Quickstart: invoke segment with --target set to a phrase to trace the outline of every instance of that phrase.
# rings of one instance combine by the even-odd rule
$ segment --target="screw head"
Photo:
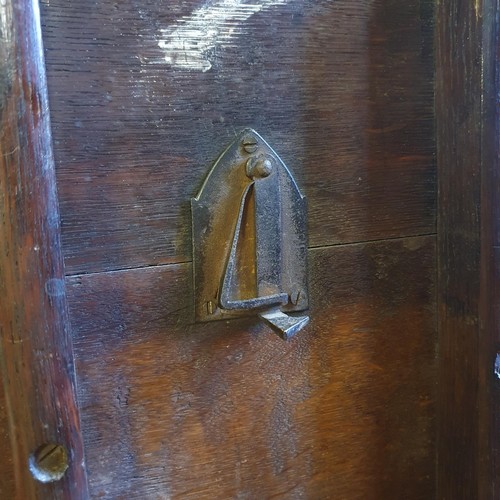
[[[258,143],[257,139],[253,136],[251,135],[250,135],[243,137],[242,144],[244,151],[250,154],[255,152],[258,148]]]
[[[301,295],[301,290],[297,288],[295,288],[290,294],[290,300],[293,305],[297,305],[298,302]]]
[[[69,466],[67,450],[62,445],[54,443],[48,443],[39,447],[29,458],[29,467],[32,474],[35,479],[43,483],[48,483],[60,480],[64,475]]]
[[[208,301],[207,304],[207,313],[210,315],[214,314],[217,307],[216,303],[212,301]]]

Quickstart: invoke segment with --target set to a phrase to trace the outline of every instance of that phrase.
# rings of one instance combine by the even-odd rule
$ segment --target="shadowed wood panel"
[[[311,250],[310,259],[311,323],[292,340],[285,342],[255,319],[193,324],[191,265],[183,264],[70,277],[67,281],[74,335],[80,403],[92,495],[97,498],[249,498],[433,499],[435,478],[434,417],[436,369],[435,348],[435,242],[433,236]]]
[[[68,274],[191,260],[189,199],[196,194],[211,165],[240,129],[249,126],[259,131],[287,163],[309,201],[310,246],[317,246],[431,233],[435,232],[435,177],[433,131],[432,0],[259,0],[254,3],[148,0],[101,1],[79,0],[52,0],[43,4],[43,20],[62,220],[64,250]]]
[[[494,378],[494,364],[499,335],[498,320],[498,258],[494,246],[498,240],[499,188],[498,170],[499,134],[495,105],[498,101],[498,2],[494,0],[479,2],[456,0],[438,2],[436,22],[436,119],[439,193],[438,236],[438,260],[439,372],[437,449],[438,453],[438,498],[443,500],[498,499],[500,494],[497,484],[500,476],[498,458],[500,428],[494,414],[499,394]]]
[[[491,366],[494,358],[496,364],[500,356],[500,187],[500,53],[498,49],[500,41],[500,6],[498,2],[488,0],[486,12],[487,18],[485,42],[487,49],[484,55],[486,70],[484,76],[486,85],[485,98],[485,125],[486,133],[484,139],[484,162],[482,182],[483,194],[488,201],[482,207],[483,232],[486,233],[482,244],[490,250],[483,259],[482,275],[483,281],[482,310],[484,321],[485,340],[482,351],[483,377],[489,390],[484,396],[481,416],[484,430],[480,435],[482,447],[490,452],[483,454],[483,462],[488,460],[482,479],[483,491],[490,492],[492,489],[495,495],[500,495],[500,374],[496,373],[491,379]]]
[[[488,0],[483,3],[482,50],[483,67],[482,71],[483,87],[481,116],[483,120],[482,130],[481,203],[481,246],[482,250],[480,308],[481,322],[479,354],[480,369],[479,373],[480,393],[478,445],[479,451],[479,496],[491,495],[495,498],[500,497],[500,377],[491,366],[495,367],[500,350],[500,165],[500,53],[498,49],[500,40],[500,4],[494,0]]]

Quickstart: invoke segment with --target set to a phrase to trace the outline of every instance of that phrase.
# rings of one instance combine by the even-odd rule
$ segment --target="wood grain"
[[[483,247],[490,250],[483,255],[482,272],[483,292],[481,296],[481,312],[484,319],[483,324],[484,343],[481,350],[482,382],[487,389],[482,395],[480,419],[480,441],[482,450],[488,450],[482,454],[482,464],[484,473],[481,477],[482,491],[491,492],[498,497],[500,493],[500,376],[495,375],[492,381],[491,364],[500,354],[500,194],[499,190],[500,182],[500,55],[497,50],[500,40],[500,6],[495,2],[488,2],[486,11],[487,21],[484,40],[488,49],[485,53],[485,67],[489,69],[484,72],[485,89],[484,94],[485,107],[487,111],[483,110],[486,132],[483,137],[483,165],[482,182],[483,196],[487,201],[482,206]]]
[[[438,499],[458,500],[499,498],[499,475],[498,467],[499,431],[494,419],[495,395],[498,402],[498,386],[494,385],[494,363],[498,339],[498,257],[493,251],[498,232],[498,131],[495,104],[498,94],[497,66],[498,48],[498,5],[494,0],[476,3],[458,0],[451,2],[439,2],[436,21],[436,117],[439,195],[438,234],[439,285],[438,290],[439,336],[438,459]]]
[[[436,378],[435,237],[424,237],[312,250],[310,254],[311,324],[287,343],[253,319],[193,325],[191,264],[180,264],[141,269],[69,277],[67,281],[74,337],[80,404],[92,496],[96,498],[171,498],[194,499],[231,498],[262,498],[429,499],[434,497],[435,472],[435,396]]]
[[[0,384],[0,438],[2,442],[2,453],[0,459],[0,498],[12,498],[15,491],[15,486],[12,449],[9,430],[8,411],[6,404],[5,393],[3,384]]]
[[[479,412],[478,417],[479,495],[496,498],[500,497],[500,377],[491,372],[500,351],[500,193],[500,110],[499,106],[500,76],[500,55],[498,51],[500,39],[500,4],[492,0],[483,3],[482,46],[482,115],[481,188],[481,286],[479,312],[480,316],[479,369]]]
[[[47,96],[39,21],[38,2],[29,0],[8,0],[0,2],[0,366],[10,445],[3,443],[0,462],[11,469],[10,489],[6,491],[2,480],[2,498],[23,500],[55,498],[86,498],[87,490],[78,412],[75,397],[73,362],[60,243],[60,231],[50,133]],[[63,444],[70,452],[70,466],[63,479],[52,485],[36,483],[28,468],[28,458],[40,445],[51,442]]]
[[[478,379],[478,486],[479,496],[498,498],[500,494],[500,378],[491,370],[495,365],[497,353],[500,353],[500,256],[499,252],[500,232],[499,220],[500,208],[499,184],[500,180],[500,136],[499,91],[500,87],[499,42],[499,26],[500,4],[492,0],[483,3],[481,29],[482,41],[481,158],[481,212],[480,216],[481,230],[481,253],[480,272],[481,288],[479,298],[479,326],[478,359],[479,370]]]
[[[62,220],[63,247],[68,274],[191,261],[189,199],[197,193],[214,160],[245,126],[257,129],[287,163],[308,198],[310,245],[317,246],[422,234],[435,233],[435,177],[433,123],[432,0],[319,0],[261,0],[253,6],[227,7],[205,12],[202,0],[175,2],[164,0],[102,0],[52,0],[41,5]],[[193,30],[207,30],[208,22],[191,25],[204,11],[215,33],[199,43],[216,43],[204,53],[179,51],[176,65],[165,60],[173,55],[158,44],[172,44],[172,29],[189,45]],[[203,62],[212,66],[205,72],[195,67]],[[193,28],[188,37],[185,26]]]

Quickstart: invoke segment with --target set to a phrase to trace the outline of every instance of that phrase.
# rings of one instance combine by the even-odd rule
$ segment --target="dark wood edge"
[[[496,31],[497,0],[472,1],[466,0],[439,0],[436,14],[436,118],[438,173],[438,310],[439,352],[437,461],[437,499],[497,499],[494,449],[499,438],[494,433],[494,409],[492,391],[494,387],[495,331],[493,308],[495,301],[495,259],[494,255],[495,221],[499,196],[496,179],[498,144],[495,113]]]
[[[483,66],[482,77],[483,85],[482,104],[481,218],[481,286],[480,295],[479,366],[479,386],[483,389],[479,396],[478,404],[479,480],[479,498],[500,498],[500,381],[495,369],[496,356],[500,351],[500,324],[498,314],[500,310],[500,254],[499,250],[500,234],[500,165],[499,156],[500,152],[499,101],[498,93],[500,89],[499,42],[499,26],[500,4],[499,0],[489,0],[484,3],[483,17],[482,60]]]
[[[78,409],[75,394],[75,383],[72,348],[65,291],[63,263],[60,244],[60,228],[50,130],[48,101],[37,0],[6,0],[0,3],[0,295],[0,349],[1,375],[5,390],[13,458],[15,491],[11,496],[24,500],[35,498],[88,498],[88,493]],[[69,453],[69,467],[63,479],[47,484],[34,480],[28,466],[29,456],[42,444],[52,442],[64,445]]]

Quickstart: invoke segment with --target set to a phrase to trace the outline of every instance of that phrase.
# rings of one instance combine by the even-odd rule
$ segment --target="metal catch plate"
[[[301,194],[290,172],[276,153],[256,131],[246,128],[221,155],[209,173],[197,197],[191,200],[192,210],[195,306],[197,321],[211,321],[263,313],[290,312],[305,310],[308,306],[307,285],[307,261],[306,199]]]

